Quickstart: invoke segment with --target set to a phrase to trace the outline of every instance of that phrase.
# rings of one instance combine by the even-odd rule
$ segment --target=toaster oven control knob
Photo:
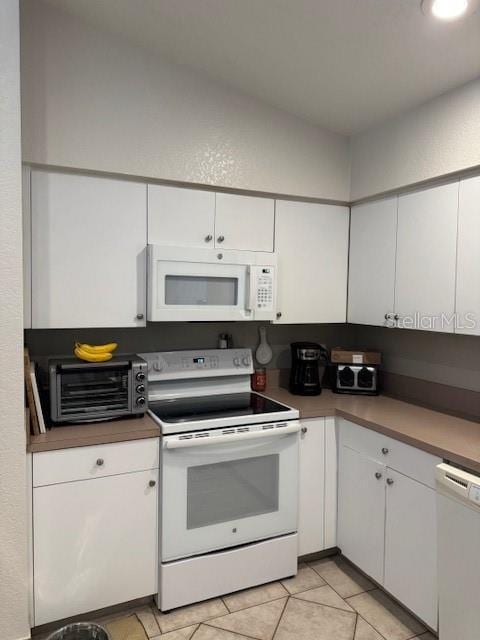
[[[145,406],[146,401],[145,398],[146,397],[140,396],[136,401],[136,405],[140,407]]]
[[[139,384],[138,386],[137,384],[136,391],[137,393],[141,394],[145,393],[145,385],[143,384]]]
[[[142,371],[141,371],[136,374],[136,378],[138,381],[142,381],[145,380],[145,373]]]

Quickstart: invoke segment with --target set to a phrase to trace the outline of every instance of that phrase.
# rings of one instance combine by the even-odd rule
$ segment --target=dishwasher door
[[[478,640],[480,627],[480,477],[446,464],[440,464],[436,470],[438,537],[439,621],[439,640]]]

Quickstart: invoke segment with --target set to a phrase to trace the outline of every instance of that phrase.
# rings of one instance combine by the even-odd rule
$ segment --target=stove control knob
[[[137,393],[141,394],[145,393],[145,385],[143,384],[139,384],[138,386],[137,384],[136,391]]]
[[[238,367],[241,366],[240,358],[236,357],[234,359],[233,357],[233,362],[234,366]]]
[[[248,357],[244,357],[242,360],[243,365],[246,367],[250,366],[250,358]]]
[[[136,374],[136,378],[138,381],[142,381],[145,380],[145,373],[142,371],[141,371]]]
[[[162,371],[163,367],[161,361],[155,361],[153,364],[153,369],[158,372]]]
[[[136,401],[136,405],[140,407],[146,406],[145,405],[146,401],[145,398],[146,397],[140,396]]]

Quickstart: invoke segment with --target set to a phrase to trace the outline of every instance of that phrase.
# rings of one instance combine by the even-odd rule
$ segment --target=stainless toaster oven
[[[50,415],[53,422],[87,422],[129,415],[142,414],[147,410],[147,363],[137,355],[130,356],[115,356],[109,362],[95,363],[84,362],[74,358],[49,360],[49,381]]]

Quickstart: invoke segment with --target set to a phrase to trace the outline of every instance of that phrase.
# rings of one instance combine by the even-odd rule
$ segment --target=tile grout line
[[[349,609],[343,609],[339,607],[334,606],[323,603],[310,600],[308,600],[297,597],[297,595],[301,595],[299,594],[289,596],[294,598],[303,602],[307,602],[311,604],[314,604],[318,606],[329,608],[346,613],[355,614],[359,613],[357,612],[353,608]]]
[[[288,596],[286,600],[285,604],[279,617],[279,619],[271,636],[270,640],[274,639],[279,627],[284,615],[287,606],[291,597],[292,596]]]
[[[340,594],[335,588],[335,587],[328,582],[314,567],[309,567],[318,575],[325,581],[326,585],[330,586],[341,599],[345,601],[348,599],[346,598],[351,598],[361,594],[370,592],[378,588],[377,586],[373,585],[371,589],[367,589],[351,595],[352,596],[345,597]]]
[[[196,633],[200,627],[201,626],[203,625],[208,627],[217,631],[222,631],[226,633],[237,635],[242,636],[240,637],[245,638],[248,640],[259,640],[259,639],[252,636],[248,636],[238,631],[232,631],[224,629],[220,627],[216,627],[208,622],[200,623],[194,633]],[[191,638],[193,637],[192,635]]]
[[[356,630],[357,632],[358,620],[358,613],[356,613],[354,629],[353,628],[353,633],[352,640],[355,640]]]

